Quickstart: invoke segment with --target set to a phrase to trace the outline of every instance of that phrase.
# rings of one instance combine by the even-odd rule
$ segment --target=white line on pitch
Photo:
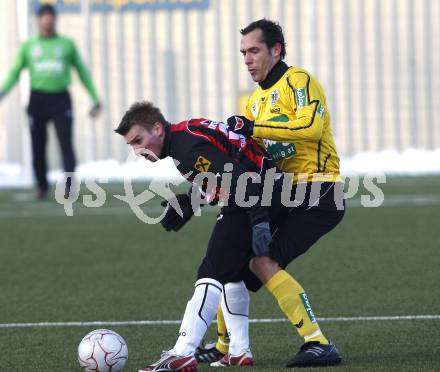
[[[46,204],[39,202],[29,203],[27,209],[17,209],[15,204],[10,204],[10,209],[0,211],[0,219],[24,218],[43,217],[67,217],[62,206],[54,203]],[[388,207],[413,206],[440,205],[440,197],[431,195],[402,195],[400,196],[386,196],[383,204],[380,208]],[[128,206],[112,206],[97,208],[88,208],[84,206],[75,204],[73,216],[98,216],[121,215],[134,215]],[[349,199],[347,203],[348,208],[362,208],[361,199]],[[148,214],[159,215],[163,212],[163,208],[156,205],[148,207]],[[214,207],[207,207],[204,211],[209,213],[218,212],[218,208]]]
[[[167,325],[180,324],[181,320],[141,320],[139,321],[101,321],[79,322],[50,322],[28,323],[8,323],[0,324],[0,328],[19,328],[42,327],[70,327],[93,326],[118,326],[141,325]],[[355,321],[386,321],[409,320],[440,320],[440,315],[408,315],[404,316],[369,316],[347,317],[325,317],[316,319],[321,322]],[[266,319],[250,319],[250,323],[272,323],[287,322],[288,320],[284,318]]]

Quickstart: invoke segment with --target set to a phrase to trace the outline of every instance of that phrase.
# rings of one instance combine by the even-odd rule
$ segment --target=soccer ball
[[[78,347],[78,361],[85,372],[119,372],[123,370],[128,358],[128,351],[127,344],[121,336],[112,330],[102,329],[98,329],[87,334],[81,341]]]

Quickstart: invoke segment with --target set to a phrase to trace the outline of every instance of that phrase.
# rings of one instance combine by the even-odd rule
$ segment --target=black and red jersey
[[[219,178],[218,187],[222,177],[225,172],[231,173],[231,184],[229,198],[233,204],[233,197],[236,193],[239,177],[245,173],[254,178],[260,176],[260,182],[247,182],[246,195],[255,195],[261,197],[263,188],[263,179],[266,170],[276,166],[264,150],[253,140],[228,130],[224,123],[201,118],[199,119],[191,119],[170,125],[167,129],[163,151],[160,157],[163,158],[169,156],[173,158],[180,173],[190,182],[194,182],[195,178],[201,178],[205,173],[209,172]],[[258,205],[249,208],[252,222],[256,223],[263,219],[262,215],[266,215]]]

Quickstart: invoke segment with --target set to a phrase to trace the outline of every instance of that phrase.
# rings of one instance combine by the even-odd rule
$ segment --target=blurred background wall
[[[79,162],[108,159],[126,160],[127,148],[121,138],[112,133],[125,109],[135,100],[153,100],[172,122],[191,117],[207,117],[218,121],[238,112],[240,97],[254,90],[255,84],[249,77],[239,52],[240,38],[239,30],[252,21],[264,17],[279,21],[284,30],[287,43],[287,64],[306,68],[321,81],[326,91],[338,150],[345,157],[362,152],[388,149],[403,150],[410,148],[440,149],[440,1],[433,0],[138,0],[55,0],[40,2],[63,4],[67,12],[61,11],[58,18],[59,33],[72,37],[91,70],[93,78],[103,102],[104,112],[98,120],[92,122],[86,115],[92,103],[74,73],[72,89],[75,111],[75,142]],[[29,166],[28,134],[24,108],[28,98],[25,74],[22,74],[22,85],[17,87],[0,103],[0,163],[16,163]],[[0,80],[4,79],[15,58],[20,43],[28,29],[30,33],[36,32],[33,7],[39,0],[6,0],[0,2]],[[52,167],[60,167],[53,130],[49,147]],[[97,5],[106,11],[93,9]]]

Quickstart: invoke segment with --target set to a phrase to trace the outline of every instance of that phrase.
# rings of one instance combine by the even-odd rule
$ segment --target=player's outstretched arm
[[[26,67],[26,63],[25,52],[26,44],[23,44],[20,48],[14,63],[4,83],[0,87],[0,102],[4,97],[12,88],[17,82],[19,78],[21,72],[24,67]]]

